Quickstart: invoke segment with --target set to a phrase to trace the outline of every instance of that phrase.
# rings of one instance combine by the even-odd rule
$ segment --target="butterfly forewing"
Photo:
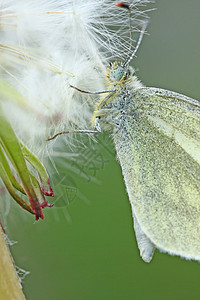
[[[147,116],[154,117],[163,121],[167,123],[172,125],[174,129],[176,129],[190,136],[200,140],[200,103],[197,101],[183,95],[173,92],[161,89],[153,88],[140,88],[140,89],[133,91],[133,100],[136,95],[137,99],[134,103],[137,109],[141,112],[141,116]]]
[[[132,205],[137,219],[143,231],[156,246],[164,251],[185,257],[200,260],[200,168],[199,164],[200,126],[200,106],[198,102],[182,95],[168,91],[152,88],[143,88],[133,91],[131,104],[132,102],[133,109],[128,110],[132,113],[122,116],[120,127],[113,133],[114,141],[117,153],[122,169],[130,201]]]

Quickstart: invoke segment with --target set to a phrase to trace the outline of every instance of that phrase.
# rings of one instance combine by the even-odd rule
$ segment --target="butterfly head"
[[[109,83],[111,84],[115,83],[119,84],[120,83],[124,83],[128,80],[130,80],[132,73],[129,67],[124,67],[122,63],[118,61],[114,61],[116,62],[110,63],[109,69],[108,67],[106,76],[108,80]]]

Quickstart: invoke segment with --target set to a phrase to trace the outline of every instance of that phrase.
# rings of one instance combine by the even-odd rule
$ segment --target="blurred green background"
[[[94,300],[167,299],[200,299],[200,263],[188,261],[156,251],[153,260],[150,264],[144,263],[139,255],[132,226],[132,219],[130,207],[119,165],[115,158],[114,150],[110,142],[107,150],[104,146],[109,140],[109,136],[102,136],[100,140],[100,146],[95,145],[89,156],[85,148],[81,159],[93,156],[94,160],[88,163],[83,162],[85,174],[89,174],[85,179],[74,175],[72,169],[67,175],[64,169],[66,162],[64,157],[59,159],[57,167],[64,181],[60,182],[58,176],[54,174],[55,179],[54,188],[60,190],[63,197],[58,199],[54,208],[45,210],[45,220],[35,223],[31,216],[12,205],[11,210],[7,218],[7,232],[10,239],[19,242],[10,249],[18,266],[31,272],[23,281],[24,291],[28,300],[50,300],[57,299],[78,300]],[[145,37],[133,63],[138,70],[137,75],[145,85],[160,87],[180,92],[193,98],[200,99],[200,0],[157,0],[154,6],[158,9],[150,13],[151,19],[148,29],[149,35]],[[99,182],[93,182],[90,177],[95,177]]]

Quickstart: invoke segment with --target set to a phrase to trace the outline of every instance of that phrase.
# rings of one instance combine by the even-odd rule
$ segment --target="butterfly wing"
[[[118,158],[120,162],[133,212],[142,232],[156,247],[171,254],[179,255],[186,258],[200,260],[200,104],[196,101],[185,96],[176,93],[154,88],[141,88],[134,91],[128,109],[128,113],[122,116],[120,127],[114,134],[114,141]]]

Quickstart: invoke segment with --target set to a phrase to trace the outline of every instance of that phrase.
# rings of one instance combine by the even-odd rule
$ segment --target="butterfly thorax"
[[[130,102],[135,100],[131,96],[133,90],[143,86],[134,74],[134,69],[130,67],[124,67],[121,62],[116,61],[110,64],[106,74],[107,79],[106,84],[109,90],[113,90],[113,92],[109,92],[106,96],[102,97],[97,104],[91,121],[94,127],[96,117],[99,118],[101,127],[104,130],[111,130],[120,126],[121,121],[125,115],[129,114],[130,106],[131,108]]]

